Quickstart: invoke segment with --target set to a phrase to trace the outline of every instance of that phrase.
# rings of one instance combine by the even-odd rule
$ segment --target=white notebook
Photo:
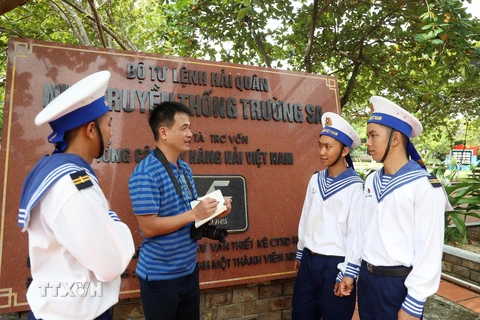
[[[217,203],[217,208],[214,214],[204,219],[195,221],[195,227],[197,228],[214,218],[226,210],[227,208],[225,204],[225,200],[222,194],[221,190],[218,189],[213,192],[202,197],[198,198],[198,200],[195,200],[190,203],[192,208],[192,209],[202,200],[206,198],[211,198],[217,200],[218,204]]]

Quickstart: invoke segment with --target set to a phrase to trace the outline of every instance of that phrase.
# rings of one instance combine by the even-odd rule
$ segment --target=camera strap
[[[155,156],[161,163],[167,172],[168,175],[174,186],[175,190],[179,197],[183,199],[182,194],[182,189],[174,173],[170,164],[161,150],[157,147],[154,151]],[[182,169],[183,174],[188,187],[193,198],[194,194],[192,186],[184,170]],[[180,166],[179,167],[181,170]]]

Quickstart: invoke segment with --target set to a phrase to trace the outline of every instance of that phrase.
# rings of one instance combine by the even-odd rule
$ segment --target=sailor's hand
[[[350,277],[346,276],[344,276],[342,280],[340,282],[338,287],[335,287],[334,286],[334,291],[335,295],[340,296],[349,296],[351,293],[353,289],[353,287],[354,279]]]

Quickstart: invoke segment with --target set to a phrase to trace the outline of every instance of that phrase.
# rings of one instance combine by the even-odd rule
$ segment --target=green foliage
[[[479,212],[480,208],[480,183],[476,182],[475,183],[465,182],[459,184],[445,187],[449,200],[455,211],[446,212],[445,219],[446,226],[447,226],[453,223],[456,228],[446,228],[445,237],[445,242],[450,242],[448,243],[457,242],[463,244],[467,242],[466,233],[465,217],[469,216],[476,218],[480,218]]]
[[[367,168],[361,171],[357,171],[358,175],[362,178],[361,179],[365,181],[368,176],[376,171],[375,169],[371,168]]]
[[[412,140],[418,151],[426,151],[426,154],[422,155],[424,162],[432,165],[444,161],[446,157],[451,151],[452,147],[456,145],[455,141],[459,139],[464,140],[463,133],[460,129],[462,128],[460,120],[456,119],[452,120],[446,120],[434,127],[430,127],[427,133],[420,136]]]
[[[452,243],[465,244],[467,241],[467,237],[465,220],[468,216],[480,219],[480,194],[480,182],[464,182],[456,184],[452,184],[458,174],[458,169],[452,169],[447,178],[444,174],[446,169],[442,168],[437,168],[431,173],[435,175],[441,180],[444,185],[449,201],[453,208],[453,211],[445,211],[445,243]],[[454,227],[449,227],[450,225],[454,225]]]

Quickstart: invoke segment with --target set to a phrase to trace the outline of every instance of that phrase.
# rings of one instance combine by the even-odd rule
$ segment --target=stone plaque
[[[316,170],[320,170],[317,149],[321,115],[325,111],[340,112],[337,79],[332,77],[241,65],[124,51],[67,45],[22,39],[10,39],[8,52],[8,67],[0,159],[0,178],[2,183],[0,235],[0,309],[3,313],[28,309],[25,295],[30,276],[28,257],[28,236],[16,225],[22,181],[41,156],[52,151],[46,138],[51,131],[48,125],[36,127],[33,120],[40,110],[61,92],[80,79],[99,70],[109,70],[112,74],[107,93],[114,129],[113,143],[101,159],[93,163],[102,189],[121,219],[131,227],[137,248],[142,240],[131,207],[127,185],[132,169],[156,146],[147,122],[148,111],[155,103],[168,100],[181,101],[190,108],[193,139],[191,151],[183,156],[193,171],[200,196],[217,189],[234,200],[232,213],[224,218],[212,220],[212,224],[230,228],[226,246],[208,239],[199,241],[198,259],[202,289],[292,277],[297,241],[297,228],[309,178]],[[135,275],[136,256],[122,276],[121,298],[139,297],[139,285]]]
[[[206,195],[218,189],[220,189],[225,198],[226,197],[231,199],[236,202],[227,218],[214,219],[209,223],[212,225],[228,229],[229,234],[239,232],[245,232],[248,227],[247,194],[246,185],[246,181],[243,176],[211,175],[194,175],[194,179],[199,197]]]

